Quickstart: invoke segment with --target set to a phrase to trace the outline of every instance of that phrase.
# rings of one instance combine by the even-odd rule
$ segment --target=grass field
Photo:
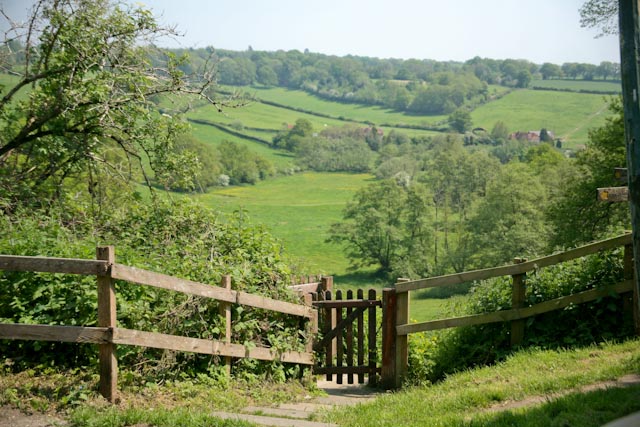
[[[303,91],[276,87],[269,88],[254,86],[250,92],[258,98],[297,108],[308,110],[336,117],[341,117],[358,121],[366,121],[378,124],[384,123],[395,124],[404,124],[426,126],[431,126],[440,121],[445,120],[447,116],[423,116],[406,114],[379,106],[371,106],[358,104],[344,103],[326,100],[313,96]]]
[[[503,121],[511,132],[522,131],[546,129],[553,132],[564,141],[563,148],[571,148],[579,144],[585,144],[588,136],[588,130],[602,125],[608,113],[606,96],[595,94],[583,94],[564,92],[525,90],[517,90],[500,99],[482,106],[475,110],[471,114],[474,124],[490,130],[497,121]]]
[[[248,146],[252,151],[269,160],[280,170],[291,167],[294,162],[294,156],[289,152],[282,150],[276,150],[271,148],[264,144],[242,138],[232,135],[212,126],[195,123],[191,123],[194,137],[201,141],[215,146],[219,144],[223,141],[229,141]]]
[[[530,85],[532,87],[536,87],[567,90],[578,91],[588,91],[608,93],[611,92],[621,92],[621,85],[620,81],[613,81],[595,80],[591,81],[583,80],[555,79],[548,80],[533,80]]]
[[[290,254],[294,254],[298,263],[305,266],[308,272],[336,275],[345,275],[348,264],[339,246],[333,244],[325,243],[330,225],[342,218],[342,209],[355,191],[373,180],[373,176],[366,174],[317,173],[309,172],[290,176],[285,176],[261,182],[253,186],[243,186],[221,189],[195,197],[208,206],[226,212],[232,212],[239,209],[246,209],[251,220],[266,225],[274,235],[281,239]]]

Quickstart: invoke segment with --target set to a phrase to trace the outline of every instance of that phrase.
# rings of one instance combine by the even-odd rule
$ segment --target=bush
[[[94,257],[96,243],[116,244],[116,258],[120,263],[210,284],[218,284],[225,273],[232,276],[233,288],[282,300],[294,301],[295,297],[287,289],[290,272],[280,244],[261,227],[250,225],[243,211],[229,217],[222,217],[192,202],[182,201],[175,203],[159,202],[155,205],[134,204],[121,214],[113,216],[92,234],[80,229],[74,229],[51,216],[34,212],[28,215],[0,216],[4,232],[0,237],[0,253],[65,257],[90,259]],[[4,272],[0,274],[0,286],[8,291],[0,294],[0,321],[10,323],[79,325],[94,326],[97,318],[95,277],[30,273]],[[118,323],[122,327],[202,338],[219,339],[224,333],[216,301],[117,281]],[[305,331],[300,331],[298,318],[263,311],[244,306],[233,306],[232,342],[274,347],[279,351],[294,349],[302,350]],[[91,365],[97,359],[95,346],[24,341],[2,341],[0,345],[0,353],[12,360],[18,368],[34,363],[64,366]],[[217,358],[193,354],[141,349],[136,347],[119,346],[119,359],[123,366],[137,366],[143,373],[162,376],[207,372],[215,368]],[[280,378],[287,372],[280,363],[245,362],[236,365],[251,368],[251,375],[262,374]]]
[[[510,323],[496,323],[441,331],[410,338],[410,371],[420,376],[413,381],[436,381],[453,372],[481,365],[491,364],[504,359],[512,350],[510,346]],[[588,345],[593,343],[624,338],[633,333],[632,320],[623,310],[623,298],[616,294],[584,304],[576,305],[527,319],[523,347],[554,348]],[[526,302],[528,306],[572,294],[621,282],[623,278],[622,249],[617,249],[542,269],[527,276]],[[469,315],[511,309],[511,279],[506,277],[484,281],[473,286],[468,302],[457,310],[457,315]],[[431,345],[437,341],[438,345]]]

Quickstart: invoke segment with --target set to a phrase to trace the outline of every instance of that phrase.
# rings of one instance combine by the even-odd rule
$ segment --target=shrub
[[[495,323],[440,331],[410,339],[410,372],[420,376],[413,381],[436,381],[453,372],[502,360],[513,351],[510,347],[510,323]],[[616,294],[590,302],[572,306],[527,319],[523,347],[558,348],[586,345],[607,340],[621,339],[632,334],[632,319],[623,312],[624,299]],[[617,283],[623,280],[623,270],[621,249],[597,254],[539,270],[527,277],[526,301],[529,306],[545,301],[576,293]],[[511,309],[511,279],[507,277],[483,281],[472,288],[468,301],[457,310],[457,315],[468,315]],[[437,346],[430,344],[437,341]]]
[[[116,258],[120,263],[215,285],[225,273],[232,276],[233,288],[283,300],[294,300],[287,287],[290,272],[280,244],[261,227],[251,225],[242,211],[228,217],[222,217],[192,202],[180,201],[176,203],[160,202],[154,205],[133,204],[129,209],[111,218],[91,234],[73,229],[47,214],[0,216],[4,232],[0,238],[0,253],[81,258],[90,259],[94,257],[96,242],[116,244]],[[96,325],[96,290],[95,277],[81,277],[69,275],[5,272],[0,274],[0,286],[10,291],[0,294],[0,321],[11,323],[84,325]],[[215,301],[149,287],[117,282],[118,322],[123,327],[202,338],[218,339],[224,331]],[[299,318],[271,313],[243,306],[234,306],[232,341],[239,343],[250,342],[254,345],[275,347],[277,351],[302,348]],[[210,356],[119,346],[119,358],[123,366],[137,366],[142,372],[164,376],[211,371],[218,361]],[[2,341],[0,351],[6,357],[12,358],[17,368],[33,362],[66,366],[89,365],[95,361],[95,346],[24,341]],[[281,378],[287,371],[279,363],[239,362],[237,366],[249,366],[252,375],[262,374]]]

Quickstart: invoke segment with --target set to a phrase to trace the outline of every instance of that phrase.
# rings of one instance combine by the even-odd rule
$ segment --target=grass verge
[[[600,382],[613,380],[629,374],[640,374],[640,341],[636,339],[620,344],[606,344],[584,348],[559,351],[522,350],[496,366],[475,369],[453,375],[437,385],[413,387],[383,396],[375,401],[352,408],[337,409],[327,414],[323,420],[345,426],[452,426],[495,427],[518,426],[570,426],[595,427],[640,409],[640,385],[627,387],[582,391],[581,387]],[[524,407],[509,409],[511,402],[523,402]],[[501,410],[495,411],[496,405],[502,405]]]

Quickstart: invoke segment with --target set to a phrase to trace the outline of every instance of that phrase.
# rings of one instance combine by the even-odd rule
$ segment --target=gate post
[[[396,321],[396,311],[397,299],[396,290],[392,288],[385,288],[382,292],[382,361],[381,381],[382,385],[385,389],[394,389],[396,373],[395,371],[396,367],[395,359],[396,335],[395,327]]]
[[[382,383],[385,388],[400,388],[408,369],[408,335],[397,335],[396,326],[409,323],[409,292],[398,293],[396,289],[386,288],[383,291],[383,352]],[[409,279],[398,279],[399,284]]]

